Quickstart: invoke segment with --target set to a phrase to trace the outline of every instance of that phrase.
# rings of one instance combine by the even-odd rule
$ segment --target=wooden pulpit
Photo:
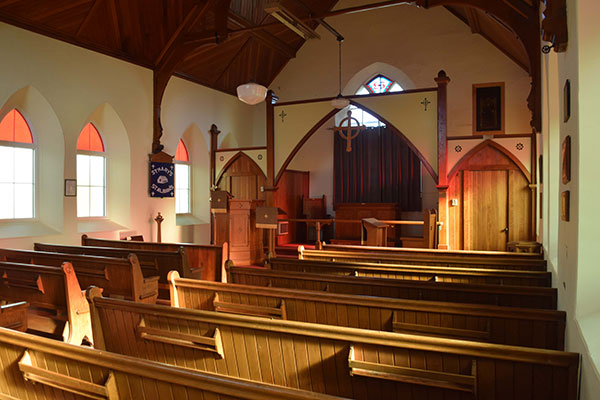
[[[236,265],[250,265],[261,264],[263,257],[263,244],[262,231],[256,228],[256,208],[264,203],[262,200],[243,200],[229,199],[229,206],[228,220],[229,224],[229,258]]]
[[[375,218],[362,218],[363,239],[366,237],[363,241],[365,245],[372,246],[376,246],[385,247],[387,244],[387,231],[388,225],[380,221]]]

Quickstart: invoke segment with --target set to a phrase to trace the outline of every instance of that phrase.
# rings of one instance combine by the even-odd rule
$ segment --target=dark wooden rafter
[[[476,34],[480,34],[481,32],[481,28],[479,19],[477,13],[475,9],[469,7],[465,9],[466,19],[467,17],[467,22],[470,28],[472,33]]]
[[[117,10],[116,0],[108,0],[109,2],[109,6],[110,14],[112,19],[113,27],[113,33],[116,41],[119,47],[122,46],[121,35],[119,24],[119,19],[118,15]]]
[[[39,20],[45,20],[53,17],[69,10],[73,8],[78,7],[90,1],[88,0],[80,0],[78,1],[73,1],[63,5],[59,7],[52,7],[47,9],[46,12],[36,12],[35,18]]]
[[[288,59],[296,57],[296,49],[270,33],[264,30],[249,30],[251,36],[269,48],[277,52]],[[251,23],[243,18],[234,13],[230,12],[229,15],[229,20],[234,24],[240,28],[248,28],[252,27]]]
[[[198,48],[216,44],[227,39],[227,21],[226,17],[229,6],[230,0],[197,0],[192,8],[167,43],[155,61],[154,72],[153,103],[153,132],[152,153],[159,153],[163,148],[160,142],[162,134],[162,129],[160,118],[162,99],[169,80],[186,53]],[[215,29],[202,34],[202,39],[197,36],[192,40],[186,40],[186,36],[194,26],[210,9],[215,13]]]
[[[543,13],[544,14],[544,18],[542,22],[542,39],[552,43],[553,47],[556,52],[562,52],[566,51],[568,40],[567,17],[567,9],[566,0],[545,0],[546,7]]]
[[[526,50],[529,61],[529,68],[531,79],[531,90],[527,102],[532,115],[530,124],[536,132],[541,132],[541,60],[540,53],[541,49],[540,42],[539,3],[535,2],[530,6],[524,3],[519,6],[519,10],[515,10],[515,2],[507,0],[499,1],[477,0],[417,0],[416,5],[426,8],[437,6],[458,6],[473,7],[484,11],[500,20],[509,27],[519,38]]]
[[[76,38],[80,37],[80,36],[82,32],[87,26],[92,18],[94,14],[99,7],[105,0],[93,0],[93,2],[90,8],[82,22],[81,22],[77,31],[75,35]]]

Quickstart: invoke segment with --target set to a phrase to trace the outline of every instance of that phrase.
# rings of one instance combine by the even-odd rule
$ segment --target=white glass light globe
[[[254,105],[259,103],[265,100],[267,92],[267,88],[263,86],[253,82],[248,82],[250,83],[243,84],[237,87],[237,93],[239,100],[245,103],[250,105]]]

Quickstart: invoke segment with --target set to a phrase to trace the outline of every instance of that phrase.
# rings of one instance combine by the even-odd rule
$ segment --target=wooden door
[[[490,250],[505,251],[508,238],[508,192],[509,170],[464,170],[463,175],[463,220],[464,250]]]
[[[257,181],[257,175],[240,175],[238,176],[231,176],[230,187],[231,193],[235,199],[240,200],[256,200],[258,192]]]

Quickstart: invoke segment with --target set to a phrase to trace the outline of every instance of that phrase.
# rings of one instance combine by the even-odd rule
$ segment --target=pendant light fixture
[[[338,85],[339,83],[338,90],[339,88],[337,97],[331,100],[331,104],[334,108],[338,109],[342,109],[348,106],[350,102],[347,98],[343,97],[341,93],[341,81],[342,47],[342,43],[344,39],[341,35],[337,35],[338,47]]]
[[[237,95],[239,100],[247,104],[251,105],[255,105],[265,100],[267,93],[267,89],[266,87],[255,82],[252,78],[255,73],[251,72],[251,78],[248,83],[242,84],[237,87]],[[254,0],[253,0],[251,10],[254,10]]]

